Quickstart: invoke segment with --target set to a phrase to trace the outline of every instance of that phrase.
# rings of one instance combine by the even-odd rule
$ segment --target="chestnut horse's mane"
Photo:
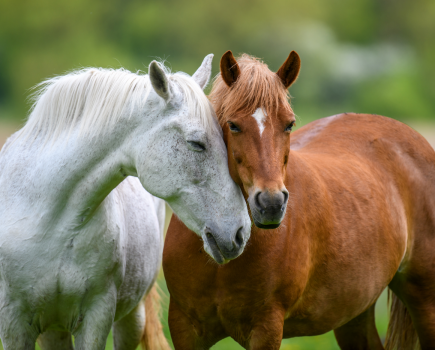
[[[237,60],[241,73],[236,82],[230,87],[224,82],[220,74],[216,75],[209,98],[216,112],[220,124],[222,125],[227,122],[229,118],[237,112],[242,110],[250,115],[254,114],[257,108],[263,108],[268,116],[276,115],[278,106],[291,110],[289,102],[290,96],[288,91],[285,87],[276,73],[272,72],[264,62],[257,58],[243,53]]]

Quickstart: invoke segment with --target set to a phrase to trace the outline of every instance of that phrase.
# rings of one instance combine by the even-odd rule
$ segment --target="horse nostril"
[[[259,192],[256,193],[254,199],[255,199],[255,203],[257,207],[257,208],[262,209],[262,207],[260,203],[259,198],[261,194],[260,190]]]
[[[244,241],[243,236],[243,232],[242,234],[243,227],[240,227],[237,232],[235,238],[235,243],[237,248],[240,248],[243,244]]]
[[[283,202],[285,205],[288,200],[289,195],[287,191],[282,191],[282,192],[284,196],[284,202]]]

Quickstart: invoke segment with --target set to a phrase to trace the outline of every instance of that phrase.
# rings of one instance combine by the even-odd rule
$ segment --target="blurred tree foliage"
[[[291,89],[295,112],[303,119],[312,119],[347,111],[377,113],[400,119],[435,118],[435,2],[431,0],[357,0],[346,2],[339,0],[268,0],[223,0],[217,1],[195,0],[186,1],[176,0],[3,0],[0,4],[0,118],[23,119],[29,106],[26,102],[28,89],[47,77],[85,66],[119,67],[123,66],[131,70],[145,70],[149,62],[156,57],[167,59],[173,69],[193,73],[207,53],[216,54],[213,66],[214,73],[218,73],[220,55],[230,48],[235,54],[246,52],[264,59],[273,70],[277,70],[292,49],[297,50],[302,59],[302,70],[298,81]]]

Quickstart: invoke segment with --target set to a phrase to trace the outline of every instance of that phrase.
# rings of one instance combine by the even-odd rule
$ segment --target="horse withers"
[[[40,334],[39,342],[44,350],[72,350],[71,333],[75,336],[76,350],[103,350],[112,324],[116,350],[136,349],[144,333],[143,341],[152,349],[167,348],[158,317],[151,311],[152,300],[143,298],[150,290],[156,278],[161,259],[164,203],[151,195],[165,199],[184,223],[204,240],[203,248],[221,262],[235,257],[242,252],[250,233],[250,220],[242,193],[230,177],[222,134],[213,110],[202,90],[211,75],[211,54],[192,77],[182,73],[171,74],[157,62],[150,63],[149,75],[139,75],[123,70],[86,69],[48,80],[38,92],[33,110],[25,126],[13,136],[0,152],[0,335],[5,350],[31,350]]]
[[[249,243],[243,255],[225,265],[212,264],[202,250],[200,240],[179,221],[172,218],[165,242],[163,265],[170,296],[169,325],[176,349],[207,349],[221,339],[230,336],[247,349],[279,349],[282,338],[316,335],[333,330],[341,349],[383,349],[374,322],[374,304],[387,285],[394,292],[386,343],[387,349],[414,349],[420,341],[421,349],[435,349],[435,306],[432,299],[435,286],[435,202],[435,152],[424,138],[405,124],[382,116],[348,113],[321,119],[291,133],[296,118],[288,102],[287,88],[297,79],[300,66],[299,56],[293,51],[276,74],[259,60],[245,54],[237,61],[229,51],[221,59],[221,73],[215,81],[210,97],[224,131],[231,176],[242,189],[254,222]]]

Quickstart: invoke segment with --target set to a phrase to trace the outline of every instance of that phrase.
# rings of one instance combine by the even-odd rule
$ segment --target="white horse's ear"
[[[211,76],[211,72],[212,62],[214,55],[212,54],[208,54],[204,59],[201,65],[193,75],[192,77],[199,86],[203,89],[206,87],[209,81]]]
[[[149,66],[149,77],[152,85],[156,93],[165,100],[169,100],[170,96],[169,83],[165,73],[158,63],[156,61],[152,61]]]

